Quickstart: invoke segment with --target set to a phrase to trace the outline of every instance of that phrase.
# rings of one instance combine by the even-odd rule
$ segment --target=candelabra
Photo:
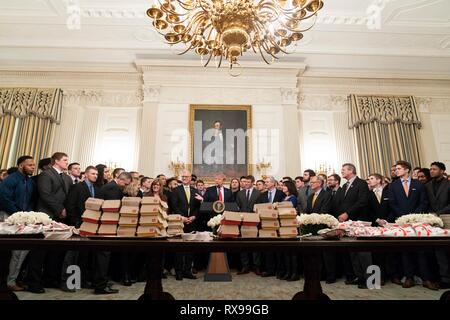
[[[186,167],[184,163],[185,162],[179,161],[178,159],[175,161],[171,161],[168,167],[173,172],[175,177],[179,178],[182,170],[184,170]]]
[[[271,163],[269,162],[265,162],[263,157],[263,160],[256,164],[256,167],[262,178],[265,179],[266,177],[266,173],[267,169],[271,167]]]
[[[113,161],[108,161],[104,163],[106,164],[105,165],[111,170],[113,170],[117,168],[118,167],[118,163]]]
[[[328,176],[328,175],[336,173],[335,172],[331,165],[326,162],[323,163],[319,164],[318,168],[317,166],[316,169],[316,173],[319,174],[324,174]]]

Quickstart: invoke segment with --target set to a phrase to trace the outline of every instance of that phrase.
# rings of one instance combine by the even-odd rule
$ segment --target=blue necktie
[[[92,183],[89,187],[90,193],[92,197],[95,197],[94,189]]]
[[[269,191],[269,202],[272,203],[273,201],[273,191]]]

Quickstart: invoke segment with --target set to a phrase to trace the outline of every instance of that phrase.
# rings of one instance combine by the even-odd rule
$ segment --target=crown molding
[[[299,112],[306,111],[317,111],[346,112],[348,109],[348,97],[344,95],[317,94],[301,94],[299,97],[299,102],[297,108]]]
[[[102,90],[88,89],[82,90],[64,89],[63,87],[64,106],[101,107],[114,107],[127,108],[127,107],[134,108],[142,106],[142,90],[128,91],[118,91]]]

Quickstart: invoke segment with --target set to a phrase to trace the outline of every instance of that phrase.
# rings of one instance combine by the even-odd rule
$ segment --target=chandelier
[[[192,50],[203,58],[207,57],[204,66],[208,65],[212,58],[217,62],[219,68],[223,58],[230,62],[230,68],[238,64],[238,57],[242,56],[244,52],[250,50],[259,55],[268,64],[278,58],[277,55],[284,53],[289,53],[288,47],[295,44],[303,38],[303,33],[312,28],[317,17],[317,13],[323,6],[323,0],[155,0],[156,4],[147,10],[147,15],[153,19],[153,25],[160,34],[164,36],[165,41],[171,45],[181,44],[184,48],[179,54],[184,54]]]

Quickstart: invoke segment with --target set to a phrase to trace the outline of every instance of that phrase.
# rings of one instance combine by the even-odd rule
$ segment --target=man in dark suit
[[[67,216],[65,205],[66,198],[73,181],[68,175],[64,173],[68,167],[68,158],[67,154],[61,152],[57,152],[52,155],[51,159],[52,167],[42,172],[37,179],[37,188],[39,196],[37,207],[37,211],[44,212],[48,214],[53,220],[64,222]],[[32,251],[29,253],[28,276],[28,288],[30,292],[36,293],[40,293],[44,292],[43,286],[59,288],[61,267],[65,252],[59,251],[48,252],[38,251]]]
[[[154,180],[148,177],[142,177],[140,181],[140,186],[137,195],[137,197],[141,197],[141,199],[144,195],[145,194],[150,191],[152,182]]]
[[[37,206],[38,211],[47,213],[53,220],[64,220],[67,215],[64,205],[70,187],[73,183],[72,179],[64,172],[68,166],[68,156],[64,153],[58,152],[52,155],[52,167],[44,171],[39,175],[37,184],[39,193],[39,198]]]
[[[95,184],[98,174],[97,169],[93,166],[88,166],[85,171],[85,181],[73,185],[70,189],[66,203],[67,216],[68,224],[79,228],[82,223],[82,216],[85,210],[85,203],[87,199],[91,197],[94,198],[99,196],[99,189]],[[88,257],[86,252],[72,251],[67,251],[65,256],[61,272],[61,290],[68,292],[75,292],[76,289],[68,288],[67,283],[68,276],[67,269],[70,265],[79,265],[82,270],[82,278],[83,286],[87,286],[87,281],[86,276],[88,272],[86,261]]]
[[[265,184],[267,191],[261,193],[256,203],[269,203],[282,202],[286,196],[282,191],[277,189],[277,180],[272,176],[265,178]],[[275,276],[276,263],[275,254],[274,252],[268,252],[263,254],[265,262],[265,270],[262,274],[262,277],[266,277]],[[279,274],[281,277],[281,269]]]
[[[199,211],[201,196],[198,194],[196,189],[191,186],[191,172],[185,169],[182,173],[182,185],[175,188],[172,192],[169,205],[171,209],[171,214],[181,214],[184,225],[184,232],[188,233],[196,230],[196,220],[199,219]],[[175,262],[176,280],[183,280],[183,278],[196,279],[192,272],[193,255],[189,253],[176,253],[175,258]]]
[[[305,213],[321,213],[330,214],[331,210],[331,199],[332,197],[330,193],[323,189],[325,182],[322,177],[318,176],[314,176],[310,178],[310,184],[312,192],[308,198],[307,205]]]
[[[403,215],[414,213],[420,213],[427,212],[428,206],[428,201],[425,188],[423,184],[417,180],[412,179],[410,175],[411,169],[411,163],[404,161],[397,161],[395,173],[398,179],[391,184],[389,188],[389,201],[391,209],[391,220],[394,220]],[[415,274],[415,266],[417,258],[424,287],[433,290],[438,290],[437,284],[433,282],[433,274],[429,266],[425,251],[418,251],[416,259],[416,253],[410,252],[401,254],[404,275],[406,279],[402,287],[409,288],[415,285],[413,278]],[[398,260],[395,263],[397,267],[396,273],[399,273],[399,268],[400,264]],[[396,278],[400,278],[399,274]]]
[[[237,194],[236,198],[236,202],[241,212],[248,212],[246,213],[254,212],[254,205],[260,196],[260,192],[253,186],[255,181],[254,176],[250,175],[245,178],[245,189],[240,190]],[[250,269],[250,260],[248,252],[241,252],[241,258],[242,269],[237,274],[244,274],[249,273]],[[255,271],[256,275],[261,275],[261,253],[257,252],[252,253],[252,254]]]
[[[389,188],[389,201],[391,209],[391,221],[394,221],[401,216],[412,213],[420,213],[427,212],[428,208],[428,199],[424,185],[417,180],[412,179],[410,176],[411,165],[405,161],[398,161],[396,165],[396,174],[398,179],[391,184]]]
[[[304,212],[306,210],[307,202],[308,197],[312,194],[310,183],[310,181],[311,177],[316,176],[316,174],[313,170],[309,169],[308,169],[304,171],[303,176],[303,185],[298,192],[298,206],[297,210],[300,212]]]
[[[428,195],[430,212],[434,212],[438,214],[450,214],[450,181],[445,178],[444,176],[446,169],[445,163],[439,162],[433,162],[430,166],[430,173],[432,180],[425,185]],[[436,250],[436,256],[439,268],[439,272],[441,277],[440,289],[446,289],[450,288],[450,256],[447,252],[440,250]]]
[[[113,294],[119,292],[119,290],[111,288],[108,284],[108,277],[107,277],[111,253],[108,251],[96,251],[94,254],[94,269],[95,267],[93,278],[94,294]],[[131,173],[126,172],[121,172],[116,178],[101,187],[99,191],[98,198],[106,200],[121,200],[124,196],[124,189],[131,183],[132,179]],[[124,277],[124,284],[131,285],[130,281],[125,274]],[[121,260],[122,268],[124,268],[123,263]]]
[[[368,211],[368,206],[369,190],[367,182],[357,177],[356,172],[356,168],[353,164],[347,163],[342,166],[341,173],[342,177],[348,181],[336,194],[337,215],[338,221],[343,222],[349,220],[354,220],[371,221]],[[347,279],[346,284],[358,284],[358,288],[362,289],[367,288],[366,280],[367,278],[367,269],[372,263],[372,257],[370,252],[352,252],[350,255],[352,262],[353,269],[356,275],[357,279]]]
[[[330,214],[336,217],[338,216],[336,212],[337,208],[336,201],[336,196],[335,196],[340,189],[341,177],[337,174],[332,174],[327,177],[327,186],[326,190],[330,195]],[[324,251],[323,254],[323,259],[325,268],[326,276],[326,283],[330,284],[336,282],[336,267],[337,257],[336,253],[332,252],[328,252]],[[345,275],[347,279],[354,279],[353,266],[352,268],[350,257],[348,253],[343,253],[339,255],[344,262],[344,269]]]
[[[219,173],[214,176],[215,182],[215,186],[208,187],[206,190],[204,197],[203,197],[205,202],[214,202],[219,200],[226,203],[227,202],[232,202],[233,200],[232,193],[230,189],[224,187],[225,177],[223,173]]]
[[[446,168],[445,164],[441,162],[433,162],[430,167],[430,173],[432,180],[425,185],[427,191],[429,202],[429,206],[430,212],[441,214],[450,214],[450,181],[444,178]]]

